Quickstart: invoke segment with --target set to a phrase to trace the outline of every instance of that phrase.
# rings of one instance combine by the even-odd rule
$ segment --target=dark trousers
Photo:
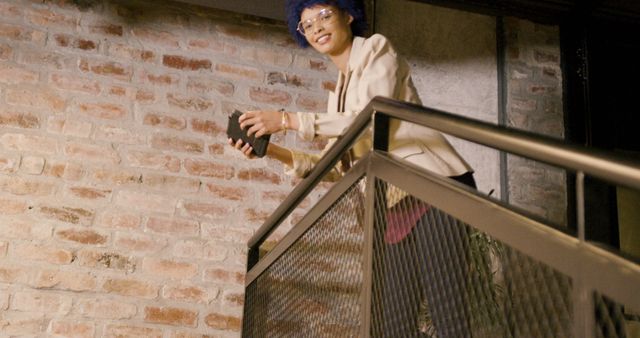
[[[379,286],[380,290],[373,290],[380,295],[382,305],[378,309],[381,313],[379,317],[374,314],[383,326],[374,331],[385,337],[419,337],[458,338],[471,337],[469,325],[469,313],[467,295],[467,272],[468,230],[464,224],[438,211],[430,209],[420,217],[415,226],[407,236],[397,243],[384,245],[383,263],[378,269],[382,282]],[[468,173],[464,175],[452,178],[471,187],[476,187],[472,174]]]

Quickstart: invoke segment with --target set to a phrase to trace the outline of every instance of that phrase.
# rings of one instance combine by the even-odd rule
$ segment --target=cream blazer
[[[335,91],[329,94],[327,113],[315,113],[301,112],[297,113],[300,123],[298,134],[302,139],[311,140],[317,137],[327,137],[329,142],[320,154],[309,154],[293,150],[293,167],[287,169],[288,174],[300,177],[306,176],[320,158],[349,126],[355,118],[376,95],[418,104],[422,104],[410,76],[410,69],[407,63],[399,56],[386,38],[378,33],[368,38],[354,37],[347,72],[339,73]],[[445,176],[457,176],[473,170],[461,157],[442,134],[432,129],[417,125],[392,119],[390,125],[389,152],[424,168]],[[352,161],[357,161],[372,149],[372,131],[368,130],[356,143],[350,153]],[[324,179],[337,180],[343,173],[343,167],[339,165]]]

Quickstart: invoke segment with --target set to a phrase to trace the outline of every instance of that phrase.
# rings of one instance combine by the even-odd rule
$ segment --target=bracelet
[[[288,118],[287,114],[284,109],[281,109],[280,112],[282,112],[281,125],[281,126],[283,130],[283,135],[285,135],[286,137],[287,131],[287,122]]]

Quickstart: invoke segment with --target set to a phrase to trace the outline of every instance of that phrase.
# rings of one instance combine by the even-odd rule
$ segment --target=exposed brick
[[[240,331],[242,323],[240,318],[233,316],[226,315],[215,313],[211,313],[206,316],[204,320],[206,325],[212,328],[220,330],[225,330]]]
[[[298,75],[294,75],[281,72],[269,72],[267,75],[267,83],[271,85],[278,84],[292,87],[303,88],[309,89],[313,85],[313,80],[310,78],[305,78]]]
[[[186,122],[184,118],[170,116],[159,113],[147,113],[144,118],[143,123],[144,125],[148,125],[156,127],[160,127],[177,130],[182,130],[186,128]]]
[[[229,255],[236,255],[236,251],[235,253],[234,250],[229,250],[220,244],[216,242],[210,242],[205,245],[203,253],[205,259],[212,261],[220,262],[225,260]],[[243,262],[247,262],[244,259]]]
[[[76,197],[84,199],[93,200],[98,200],[107,199],[111,196],[112,190],[106,189],[101,189],[89,187],[74,186],[67,189],[70,194]]]
[[[559,64],[559,61],[560,57],[554,53],[545,51],[538,50],[534,50],[534,60],[541,63],[548,63]]]
[[[177,331],[179,332],[174,332],[171,338],[213,338],[216,336],[206,334],[189,332],[183,331]]]
[[[185,236],[197,236],[199,233],[199,223],[195,221],[175,219],[175,218],[168,219],[164,218],[150,217],[146,224],[146,229],[150,230],[157,233],[162,233],[178,235]]]
[[[223,292],[222,298],[223,298],[225,304],[232,306],[242,307],[244,304],[244,292],[242,291],[238,291],[228,290]]]
[[[90,224],[92,219],[93,219],[94,213],[93,211],[81,208],[64,207],[42,206],[39,209],[39,211],[43,216],[64,222],[73,224],[77,224],[86,225]]]
[[[140,41],[147,42],[161,46],[171,49],[179,49],[179,44],[180,38],[169,32],[163,31],[158,31],[150,29],[144,28],[133,28],[132,33],[136,39],[139,39]]]
[[[54,34],[53,39],[58,47],[68,47],[85,51],[97,51],[100,45],[99,41],[95,41],[76,37],[66,34]]]
[[[90,60],[82,59],[79,66],[81,71],[86,72],[90,72],[97,75],[109,77],[119,80],[123,81],[130,82],[133,74],[132,66],[116,62],[104,61]]]
[[[137,306],[134,304],[116,301],[108,299],[96,299],[92,297],[91,299],[86,299],[80,300],[78,306],[81,310],[82,315],[89,318],[110,319],[129,319],[135,316],[137,312]]]
[[[1,156],[0,157],[0,172],[2,173],[6,173],[8,174],[17,172],[18,169],[20,165],[21,159],[19,155],[3,155]]]
[[[296,105],[304,111],[321,111],[326,109],[326,99],[323,97],[312,96],[300,94],[296,101]]]
[[[217,144],[212,144],[207,147],[208,149],[209,154],[220,155],[224,154],[224,150],[226,149],[227,145],[225,144],[215,143]]]
[[[12,58],[14,53],[12,48],[8,45],[5,45],[0,43],[0,60],[6,61]]]
[[[226,267],[224,268],[209,268],[204,271],[204,277],[205,281],[210,282],[225,284],[234,284],[243,285],[245,280],[245,273],[240,271],[232,271]]]
[[[220,74],[236,79],[246,79],[255,81],[258,80],[262,80],[264,75],[262,71],[256,68],[245,66],[236,65],[228,64],[216,64],[215,71]]]
[[[163,297],[167,299],[188,302],[192,303],[196,303],[207,304],[209,296],[206,289],[196,286],[179,285],[175,286],[170,286],[168,285],[163,288],[162,293]]]
[[[137,48],[130,45],[124,44],[112,43],[108,49],[109,55],[117,58],[142,62],[153,62],[156,58],[156,54],[150,50]]]
[[[153,148],[161,150],[176,151],[180,152],[197,153],[204,153],[204,141],[196,139],[191,139],[173,136],[158,134],[154,134],[151,138],[151,144]]]
[[[126,158],[130,166],[160,170],[167,170],[171,172],[179,172],[181,167],[181,160],[177,157],[156,152],[134,151],[127,153]]]
[[[35,65],[39,67],[47,69],[68,70],[75,70],[77,67],[76,57],[51,51],[41,50],[20,50],[20,52],[17,56],[18,61],[25,64]]]
[[[159,290],[158,286],[147,281],[131,279],[118,279],[112,278],[105,281],[102,287],[105,292],[117,294],[123,296],[135,297],[149,299],[157,298]]]
[[[292,102],[292,98],[290,94],[284,91],[279,90],[275,89],[271,89],[258,87],[251,87],[249,93],[250,98],[255,101],[260,102],[277,105],[284,106],[288,106]]]
[[[101,215],[97,221],[96,225],[102,227],[120,229],[136,229],[140,227],[141,221],[141,217],[137,215],[128,213],[124,213],[119,211],[108,211]]]
[[[172,74],[158,74],[144,73],[143,76],[145,81],[152,85],[165,86],[177,86],[180,82],[180,77],[176,75]]]
[[[52,74],[50,78],[50,82],[55,86],[60,89],[84,93],[95,95],[99,94],[101,89],[99,82],[88,78],[78,77],[77,75],[61,74]]]
[[[195,118],[191,120],[192,130],[196,132],[201,133],[212,136],[216,136],[226,132],[226,126],[222,126],[218,125],[215,121],[206,120]]]
[[[187,58],[182,56],[176,55],[163,55],[163,65],[172,68],[183,70],[189,70],[193,71],[202,70],[210,70],[212,66],[211,61],[206,59],[201,59]]]
[[[108,236],[99,233],[93,230],[87,229],[80,229],[69,228],[65,229],[60,229],[55,232],[55,237],[61,240],[74,242],[82,244],[97,245],[101,245],[105,244],[108,240]]]
[[[136,91],[134,98],[133,98],[135,102],[145,104],[150,104],[155,102],[156,101],[156,97],[154,93],[150,91],[140,89]]]
[[[221,226],[211,223],[202,223],[201,225],[202,237],[208,239],[236,244],[246,244],[249,239],[250,239],[254,232],[253,228],[235,227],[225,227]]]
[[[30,271],[23,267],[0,266],[0,282],[5,283],[13,283],[13,284],[17,283],[22,284],[27,282],[29,277],[29,273]]]
[[[29,113],[17,112],[5,111],[0,113],[0,125],[5,126],[21,128],[28,129],[36,129],[40,127],[40,121],[39,117],[33,114]]]
[[[185,201],[180,203],[178,207],[180,211],[181,215],[191,217],[201,218],[208,219],[219,219],[227,217],[230,212],[231,212],[228,207],[221,206],[217,204],[203,203],[197,202]]]
[[[0,237],[7,239],[11,239],[34,240],[38,241],[50,239],[52,232],[52,226],[43,222],[36,221],[28,218],[22,218],[15,220],[6,220],[0,223]],[[5,201],[0,200],[0,204]]]
[[[206,191],[217,197],[228,200],[239,201],[246,200],[250,194],[249,189],[243,187],[231,186],[225,186],[217,184],[212,183],[208,183],[206,186]]]
[[[208,99],[198,97],[194,97],[186,96],[180,94],[168,93],[166,96],[169,105],[175,107],[188,111],[195,112],[203,112],[214,108],[214,102]]]
[[[92,23],[87,25],[90,33],[97,34],[112,36],[119,36],[119,37],[123,36],[124,29],[122,25],[107,22],[101,21],[103,22],[98,22]]]
[[[95,324],[88,322],[79,322],[76,320],[70,320],[66,321],[60,320],[53,320],[50,324],[48,332],[53,335],[57,335],[65,337],[84,338],[93,338],[95,334]]]
[[[224,52],[224,43],[216,39],[210,39],[193,38],[195,39],[190,39],[187,43],[188,50],[203,52]]]
[[[81,250],[77,252],[77,260],[79,265],[87,267],[98,268],[104,268],[118,270],[128,272],[133,272],[136,268],[136,263],[134,259],[129,257],[126,257],[117,253],[91,250]]]
[[[119,192],[116,197],[116,205],[128,208],[133,208],[141,210],[156,212],[163,214],[172,213],[174,211],[177,201],[173,196],[164,194],[152,194],[144,192],[123,190]]]
[[[39,153],[52,154],[56,152],[57,148],[57,140],[50,138],[38,136],[12,133],[5,133],[0,138],[0,142],[5,149],[33,153]]]
[[[203,256],[204,242],[200,240],[194,240],[189,239],[177,241],[173,244],[173,248],[172,252],[174,257],[185,257],[193,259],[201,259]]]
[[[143,235],[133,235],[126,233],[116,233],[116,237],[114,241],[116,247],[130,251],[151,253],[159,251],[166,247],[167,243],[165,239],[159,239],[151,236]]]
[[[34,9],[25,13],[26,19],[30,22],[37,26],[44,27],[52,27],[65,29],[70,30],[75,30],[78,24],[78,19],[72,16],[66,15],[62,13],[53,11],[48,9]]]
[[[91,171],[91,179],[99,183],[112,185],[116,185],[139,184],[142,180],[142,175],[136,172],[131,170],[121,169],[116,169],[112,170],[108,169],[95,169]]]
[[[290,51],[277,50],[273,49],[261,48],[244,48],[241,53],[242,57],[254,62],[258,64],[262,64],[278,66],[283,67],[289,67],[292,63],[293,57]]]
[[[163,338],[163,330],[159,328],[155,328],[141,327],[132,325],[114,324],[109,324],[105,327],[103,337],[106,338],[121,338],[125,337],[130,338]]]
[[[3,241],[0,241],[0,257],[5,257],[7,253],[8,247],[8,243]],[[0,311],[3,307],[2,306],[2,294],[0,291]]]
[[[13,4],[7,3],[0,3],[0,16],[8,18],[15,18],[22,17],[24,14],[23,10],[19,7]]]
[[[33,42],[39,44],[44,44],[46,37],[46,33],[42,31],[34,30],[23,26],[1,23],[0,24],[0,37],[8,38],[14,40],[20,41]]]
[[[72,298],[69,296],[40,292],[41,291],[21,291],[15,293],[12,298],[10,308],[14,310],[20,311],[37,312],[50,314],[63,315],[67,314],[70,312],[72,304]]]
[[[44,170],[45,160],[43,157],[29,156],[24,156],[20,164],[20,171],[27,174],[34,175],[38,175],[42,174]]]
[[[2,325],[2,333],[6,335],[23,337],[26,336],[39,336],[46,328],[47,321],[42,313],[30,313],[11,311],[3,312]]]
[[[75,106],[75,108],[77,111],[88,116],[94,117],[102,119],[116,120],[120,120],[125,118],[129,116],[128,110],[124,107],[118,104],[106,103],[80,103]]]
[[[231,179],[234,175],[235,171],[233,167],[229,165],[226,165],[213,162],[195,159],[186,159],[184,163],[185,170],[190,174],[198,176],[218,178],[227,179]]]
[[[197,311],[190,310],[172,307],[160,307],[146,306],[144,314],[144,320],[151,323],[164,324],[178,326],[187,326],[194,327],[197,325],[198,315]]]
[[[76,181],[82,178],[84,174],[84,170],[82,166],[78,164],[72,163],[61,163],[53,161],[47,161],[44,170],[43,175],[49,176],[66,179],[64,180]]]
[[[228,37],[233,39],[238,38],[245,40],[256,41],[260,39],[262,35],[260,30],[250,28],[245,25],[239,25],[224,23],[226,24],[222,24],[216,25],[216,30],[220,35],[224,37]]]
[[[177,279],[189,279],[195,276],[198,271],[198,265],[190,263],[174,261],[172,260],[146,257],[143,262],[143,270],[149,273],[166,278]]]
[[[277,174],[266,169],[260,168],[255,169],[243,169],[238,172],[238,178],[242,180],[255,181],[274,184],[274,185],[278,185],[282,183],[282,179],[280,175]]]
[[[92,131],[93,125],[89,122],[83,121],[79,121],[76,119],[71,118],[67,118],[61,115],[53,115],[48,118],[47,125],[47,131],[51,133],[55,133],[82,138],[88,138]]]
[[[216,93],[229,97],[233,95],[235,91],[235,87],[233,83],[208,77],[206,78],[189,78],[187,85],[187,89],[192,92],[203,94]]]
[[[70,143],[64,146],[64,152],[67,157],[71,159],[81,161],[100,162],[104,163],[117,164],[121,162],[120,156],[118,154],[112,147],[79,143]]]
[[[21,214],[27,211],[29,205],[24,201],[17,200],[14,198],[8,199],[0,198],[0,215],[12,215]]]
[[[103,125],[98,127],[95,133],[95,139],[98,141],[105,141],[110,142],[114,144],[119,144],[140,145],[146,143],[146,135],[127,129],[115,126],[109,125]]]
[[[329,91],[334,92],[336,87],[336,82],[334,81],[323,81],[321,87],[323,89]]]
[[[249,209],[245,209],[245,218],[246,220],[251,222],[262,223],[267,220],[270,215],[271,215],[271,211],[259,210],[258,210],[254,208],[247,208]]]
[[[11,84],[20,84],[24,83],[29,84],[33,84],[37,82],[39,78],[38,72],[29,70],[19,66],[4,63],[0,63],[0,83]]]
[[[41,289],[52,289],[76,291],[86,291],[95,290],[97,283],[97,278],[91,274],[79,272],[54,270],[39,270],[29,284],[33,287]]]
[[[9,176],[0,176],[0,190],[16,195],[43,196],[47,196],[52,195],[55,191],[55,184],[34,178],[30,178]]]
[[[65,100],[57,94],[50,90],[39,87],[32,88],[22,87],[18,87],[16,88],[11,88],[6,91],[6,102],[10,104],[52,110],[57,112],[65,110],[66,105]]]

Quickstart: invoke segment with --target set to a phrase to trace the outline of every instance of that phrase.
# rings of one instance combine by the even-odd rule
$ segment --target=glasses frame
[[[297,25],[296,30],[303,35],[306,35],[311,32],[305,32],[303,25],[305,23],[310,23],[311,30],[314,28],[316,23],[319,22],[322,24],[331,23],[335,20],[335,17],[338,13],[334,10],[330,8],[325,8],[320,10],[317,15],[313,18],[303,21],[301,20]],[[322,20],[329,14],[328,20],[326,21]]]

